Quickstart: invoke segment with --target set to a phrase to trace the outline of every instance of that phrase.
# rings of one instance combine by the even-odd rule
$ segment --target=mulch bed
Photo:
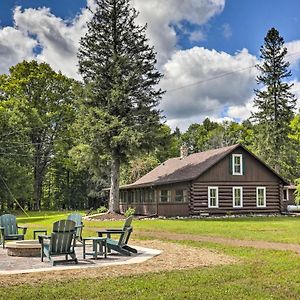
[[[108,220],[106,221],[113,220],[125,220],[126,218],[125,216],[120,214],[114,213],[102,213],[104,214],[100,214],[87,216],[88,219],[95,220],[104,220],[102,221]]]

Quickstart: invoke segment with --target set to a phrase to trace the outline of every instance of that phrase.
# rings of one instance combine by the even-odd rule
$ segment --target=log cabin
[[[189,155],[186,147],[181,147],[181,157],[169,159],[133,183],[120,187],[120,211],[124,212],[130,207],[134,207],[137,214],[143,215],[172,216],[181,216],[229,214],[276,214],[285,212],[287,204],[293,200],[292,187],[288,182],[265,163],[241,144],[206,151]]]

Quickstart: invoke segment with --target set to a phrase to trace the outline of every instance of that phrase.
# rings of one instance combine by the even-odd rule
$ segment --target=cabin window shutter
[[[247,174],[246,173],[246,160],[244,154],[242,158],[242,164],[243,168],[242,172],[243,170],[243,175]]]
[[[233,160],[232,162],[232,155],[229,155],[229,174],[232,175],[233,175],[233,171],[232,164]]]

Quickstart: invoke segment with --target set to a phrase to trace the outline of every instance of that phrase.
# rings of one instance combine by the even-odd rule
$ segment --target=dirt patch
[[[196,248],[184,245],[159,241],[158,240],[144,241],[131,241],[132,245],[139,245],[145,247],[163,250],[162,254],[141,264],[125,265],[92,268],[88,269],[61,271],[56,271],[44,273],[34,273],[14,275],[4,276],[0,276],[0,286],[6,286],[24,284],[28,283],[33,285],[48,282],[54,282],[73,279],[88,278],[99,278],[99,280],[110,277],[136,275],[151,272],[157,272],[177,270],[191,268],[197,268],[238,263],[236,259],[218,252],[206,249]]]
[[[251,247],[261,249],[268,249],[288,251],[293,251],[300,254],[300,245],[296,244],[293,244],[274,242],[259,241],[243,240],[217,237],[196,235],[190,234],[182,234],[166,232],[151,232],[135,231],[135,235],[147,237],[174,240],[188,240],[202,242],[209,242],[241,247]]]

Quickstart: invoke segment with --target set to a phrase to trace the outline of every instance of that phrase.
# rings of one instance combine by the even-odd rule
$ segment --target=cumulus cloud
[[[164,72],[165,76],[162,82],[162,86],[167,92],[162,102],[162,108],[170,122],[176,122],[173,120],[192,118],[202,119],[208,115],[218,117],[224,111],[224,107],[244,104],[252,94],[255,84],[255,79],[257,72],[253,66],[257,63],[257,58],[244,49],[232,56],[224,52],[219,52],[197,47],[191,49],[176,52],[164,67]]]
[[[160,64],[165,63],[176,50],[177,36],[173,25],[179,25],[183,20],[196,25],[204,25],[210,18],[223,11],[225,4],[225,0],[155,0],[148,1],[142,0],[132,0],[133,4],[140,13],[138,18],[138,22],[143,25],[148,22],[148,29],[147,33],[148,37],[158,53],[158,59]],[[191,33],[194,39],[197,37],[197,33]]]
[[[153,0],[149,1],[141,0],[130,0],[140,13],[137,21],[141,26],[148,22],[147,35],[150,42],[158,53],[159,67],[165,76],[161,83],[161,87],[167,91],[161,104],[169,124],[173,127],[178,126],[183,129],[193,122],[200,122],[207,116],[215,120],[234,119],[246,119],[252,109],[251,102],[253,98],[253,88],[256,87],[255,78],[257,74],[255,68],[250,68],[259,61],[245,49],[233,55],[223,52],[197,47],[180,51],[178,44],[178,30],[185,34],[191,42],[198,42],[206,38],[202,25],[206,24],[212,17],[222,12],[225,4],[225,0]],[[10,27],[0,28],[0,73],[7,72],[9,67],[25,59],[35,59],[49,63],[56,71],[61,70],[64,74],[78,79],[76,55],[80,39],[88,29],[86,24],[92,16],[89,10],[83,8],[73,20],[64,20],[52,14],[49,8],[42,7],[38,9],[23,9],[18,7],[13,11],[14,26]],[[294,41],[286,44],[289,53],[295,53],[288,58],[295,66],[300,60],[300,41]],[[232,33],[229,25],[224,24],[223,29],[224,36],[229,38]],[[88,0],[87,4],[94,10],[95,6],[94,0]],[[295,79],[295,88],[300,89],[300,83]],[[193,25],[185,28],[185,24]]]
[[[37,43],[40,45],[41,52],[35,56],[38,61],[44,61],[50,64],[55,70],[59,70],[67,75],[75,78],[79,78],[77,71],[77,58],[76,56],[79,44],[80,37],[84,35],[87,29],[86,23],[91,17],[90,12],[83,8],[82,13],[69,23],[56,16],[51,13],[49,8],[29,9],[22,11],[20,7],[17,7],[14,12],[14,20],[17,29],[24,34],[34,36]]]
[[[295,40],[287,43],[285,45],[288,51],[287,55],[287,59],[291,64],[292,67],[296,67],[299,66],[300,58],[300,42],[299,40]]]
[[[30,59],[34,57],[33,50],[37,44],[36,40],[32,39],[28,35],[23,33],[16,29],[11,27],[5,27],[0,30],[0,73],[7,73],[9,68],[10,67],[25,59]]]

